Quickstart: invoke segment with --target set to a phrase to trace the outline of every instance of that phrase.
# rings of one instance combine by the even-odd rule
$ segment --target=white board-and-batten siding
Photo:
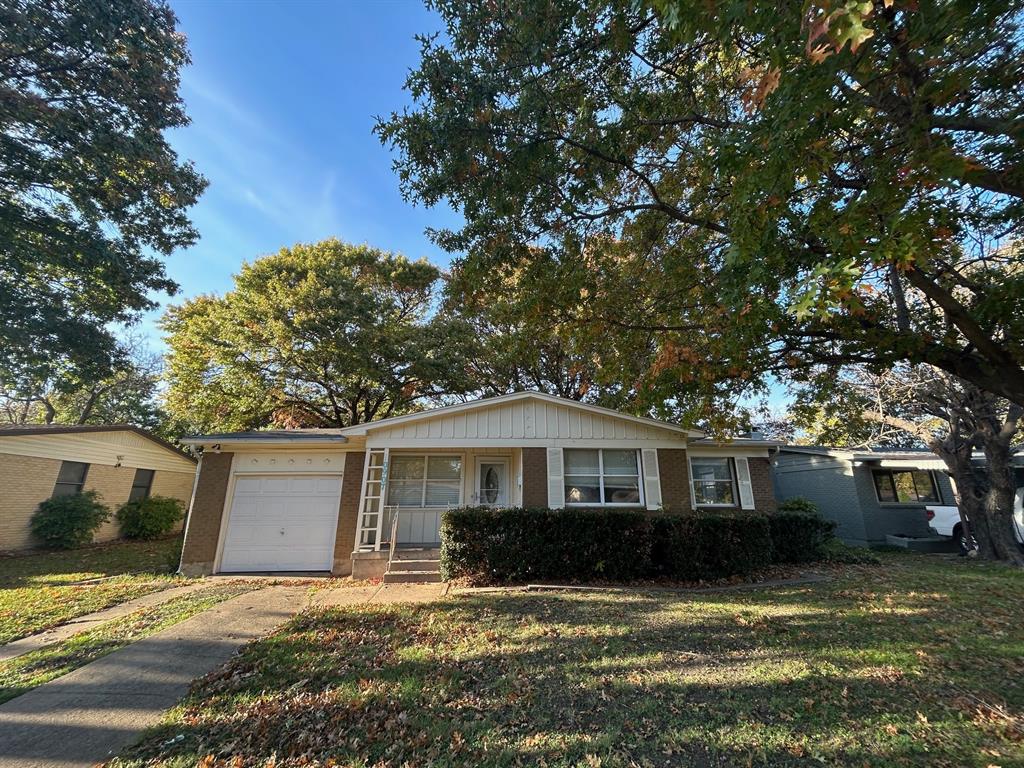
[[[516,445],[549,445],[563,441],[579,444],[590,442],[597,447],[611,442],[662,443],[685,444],[686,434],[629,420],[540,401],[524,400],[508,403],[389,426],[370,429],[366,445],[373,447],[412,447],[419,444],[441,446],[447,441],[462,446],[485,445],[511,441]]]

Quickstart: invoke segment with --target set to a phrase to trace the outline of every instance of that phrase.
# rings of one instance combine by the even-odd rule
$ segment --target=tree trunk
[[[971,448],[969,444],[961,445],[959,450],[943,444],[929,446],[944,461],[952,478],[964,536],[969,548],[972,535],[979,545],[979,556],[992,557],[992,549],[987,528],[987,521],[983,512],[985,499],[984,484],[978,476],[971,462]]]
[[[1013,514],[1016,486],[1013,470],[1010,461],[1010,446],[1003,441],[999,440],[985,441],[983,448],[985,453],[988,484],[979,519],[984,520],[990,541],[991,557],[1020,566],[1024,566],[1024,556],[1015,539],[1014,532]]]

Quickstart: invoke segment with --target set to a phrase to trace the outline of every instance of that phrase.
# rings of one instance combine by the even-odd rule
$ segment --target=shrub
[[[442,518],[441,572],[446,579],[466,578],[475,583],[511,583],[539,580],[579,581],[600,580],[627,582],[656,576],[688,580],[709,580],[750,573],[771,563],[772,544],[768,519],[761,515],[700,514],[684,516],[650,515],[638,510],[547,509],[543,508],[498,510],[484,507],[448,511]]]
[[[31,528],[33,535],[50,547],[67,549],[91,543],[96,530],[110,518],[110,510],[99,501],[95,491],[87,491],[79,494],[54,497],[41,502],[31,521]]]
[[[523,508],[497,510],[486,506],[448,511],[443,515],[441,530],[441,571],[445,578],[466,578],[477,583],[504,583],[551,579],[628,581],[643,578],[651,571],[651,520],[640,510],[607,510]]]
[[[827,562],[842,564],[880,564],[881,560],[875,553],[864,547],[857,547],[846,544],[838,539],[833,538],[824,544],[822,559]],[[907,552],[902,548],[895,548],[902,552]]]
[[[823,560],[825,556],[825,544],[832,539],[836,524],[831,521],[826,521],[817,515],[801,511],[781,511],[768,516],[775,563],[803,563]]]
[[[778,512],[797,512],[812,515],[818,515],[820,511],[816,503],[804,497],[796,496],[779,503],[778,508]]]
[[[132,539],[153,539],[169,532],[177,521],[183,517],[183,505],[178,499],[160,496],[152,496],[147,498],[128,501],[117,510],[116,516],[123,536]]]
[[[711,580],[750,573],[769,564],[772,558],[772,542],[767,519],[761,515],[752,515],[699,513],[685,516],[658,516],[654,518],[654,560],[655,574],[685,580]]]

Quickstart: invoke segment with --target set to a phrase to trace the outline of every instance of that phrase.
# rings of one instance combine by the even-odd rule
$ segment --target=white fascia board
[[[509,438],[479,439],[467,438],[375,439],[371,434],[367,439],[366,446],[367,450],[384,448],[399,449],[414,449],[444,451],[456,451],[466,448],[484,448],[496,450],[507,450],[527,447],[600,448],[617,449],[666,448],[685,449],[689,446],[684,439],[677,440],[583,439]]]

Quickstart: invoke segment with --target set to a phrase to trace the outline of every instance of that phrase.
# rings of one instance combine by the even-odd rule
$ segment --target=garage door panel
[[[334,535],[337,522],[342,483],[340,476],[273,475],[269,476],[236,476],[221,562],[221,571],[329,570],[333,566]]]

